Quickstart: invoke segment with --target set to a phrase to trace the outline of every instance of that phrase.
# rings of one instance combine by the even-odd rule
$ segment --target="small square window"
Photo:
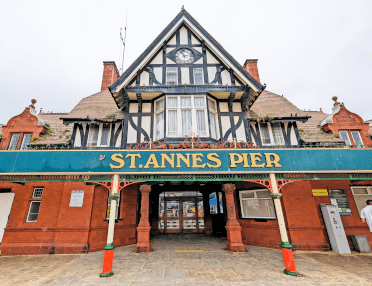
[[[177,85],[178,83],[178,68],[176,67],[168,67],[166,70],[166,84],[169,85]]]
[[[202,85],[203,83],[203,69],[201,68],[198,68],[194,69],[194,84],[197,85]]]
[[[43,194],[44,188],[34,188],[32,196],[32,198],[42,198]]]

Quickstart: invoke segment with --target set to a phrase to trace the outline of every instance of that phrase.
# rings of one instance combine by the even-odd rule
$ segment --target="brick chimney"
[[[118,70],[114,61],[106,61],[108,62],[103,62],[104,66],[103,76],[102,81],[101,91],[105,90],[106,89],[114,83],[116,82],[119,76],[119,74]]]
[[[256,81],[260,83],[260,80],[258,71],[257,64],[258,59],[247,59],[244,64],[243,67]]]

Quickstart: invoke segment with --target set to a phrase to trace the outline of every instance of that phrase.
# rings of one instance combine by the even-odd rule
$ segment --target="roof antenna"
[[[121,66],[120,71],[121,69],[121,75],[123,72],[124,59],[125,47],[126,37],[127,23],[128,9],[127,7],[126,23],[124,30],[124,38],[123,40],[122,31],[122,27],[120,30],[120,36],[121,42],[123,45],[123,54]],[[119,55],[119,66],[120,64],[120,53]],[[121,46],[120,44],[120,48],[121,50]]]

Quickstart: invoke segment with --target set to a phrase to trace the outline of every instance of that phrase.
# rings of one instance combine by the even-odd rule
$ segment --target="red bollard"
[[[109,277],[115,274],[114,273],[112,270],[113,261],[113,257],[115,246],[112,244],[106,244],[104,248],[105,253],[104,251],[103,269],[101,275],[100,273],[100,277]]]
[[[285,268],[284,273],[288,275],[297,276],[298,276],[298,272],[296,270],[293,254],[292,249],[292,245],[288,242],[283,242],[279,245],[282,249],[283,256],[285,265]]]

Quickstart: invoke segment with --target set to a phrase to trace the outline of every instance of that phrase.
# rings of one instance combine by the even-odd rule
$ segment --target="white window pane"
[[[106,146],[108,143],[108,139],[109,135],[110,125],[108,124],[103,124],[102,129],[101,142],[101,146]]]
[[[242,204],[243,217],[260,218],[276,218],[272,199],[245,199],[241,202]]]
[[[166,75],[166,84],[169,85],[177,85],[178,83],[178,68],[167,68]]]
[[[18,132],[17,134],[13,134],[12,133],[11,138],[8,149],[11,150],[16,150],[18,148],[18,144],[20,136],[20,135]]]
[[[215,102],[212,100],[208,98],[208,102],[209,108],[210,109],[214,111],[216,111]]]
[[[23,138],[21,146],[21,148],[19,149],[23,150],[27,150],[29,149],[28,145],[30,144],[32,134],[25,134],[24,133]]]
[[[339,132],[341,139],[345,141],[346,145],[351,145],[351,143],[348,135],[348,131],[339,131]]]
[[[206,135],[206,128],[205,115],[205,111],[203,110],[196,110],[196,114],[197,130],[197,134],[198,136],[202,135]]]
[[[167,108],[171,108],[178,107],[178,98],[176,97],[168,97],[167,100]]]
[[[260,123],[261,136],[262,144],[265,145],[270,145],[271,143],[270,136],[267,123]]]
[[[191,132],[192,128],[192,121],[191,110],[182,110],[182,136],[189,136]]]
[[[162,112],[156,115],[156,122],[155,139],[157,140],[163,138],[164,138],[164,112]]]
[[[281,124],[277,122],[278,123],[272,123],[271,125],[273,136],[275,142],[273,143],[276,145],[282,146],[286,144],[285,143],[281,126]]]
[[[211,136],[212,138],[217,139],[217,130],[216,119],[216,115],[213,113],[209,111],[210,122]]]
[[[158,111],[164,108],[164,99],[162,100],[160,100],[156,102],[155,110]]]
[[[181,97],[181,107],[191,107],[191,97]]]
[[[194,69],[194,84],[197,85],[202,85],[203,83],[203,74],[202,76],[203,70],[201,69]]]
[[[205,107],[205,101],[204,97],[194,97],[194,107]]]
[[[168,113],[168,131],[169,135],[177,135],[177,110],[169,110]]]
[[[356,146],[361,147],[364,145],[360,135],[359,131],[351,131],[351,134],[353,138],[354,142]]]

